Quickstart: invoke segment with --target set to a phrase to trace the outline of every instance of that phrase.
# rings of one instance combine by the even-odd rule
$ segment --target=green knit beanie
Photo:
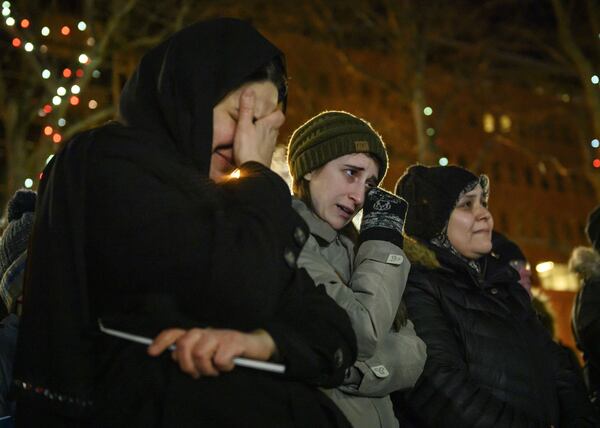
[[[291,176],[296,182],[306,174],[317,169],[332,160],[345,155],[357,153],[369,153],[373,155],[379,164],[379,171],[378,184],[384,178],[388,167],[388,158],[385,145],[380,136],[369,123],[349,113],[341,111],[325,111],[312,118],[295,130],[290,139],[288,147],[288,164]]]

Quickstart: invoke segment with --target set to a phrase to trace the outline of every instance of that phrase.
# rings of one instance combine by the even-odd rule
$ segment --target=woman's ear
[[[303,177],[305,179],[303,180],[310,181],[312,177],[312,172],[308,172],[310,173],[306,173]]]

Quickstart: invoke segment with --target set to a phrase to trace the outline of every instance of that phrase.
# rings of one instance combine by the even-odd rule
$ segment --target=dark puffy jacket
[[[426,248],[419,245],[411,249],[407,246],[406,251],[413,266],[405,293],[408,309],[418,335],[427,343],[428,356],[424,371],[413,390],[405,397],[410,415],[417,426],[450,427],[579,427],[596,426],[596,420],[582,381],[570,367],[568,358],[562,349],[555,344],[539,322],[531,306],[528,294],[518,283],[518,274],[508,266],[501,266],[493,256],[487,256],[482,262],[484,274],[478,274],[457,257],[443,250]]]
[[[573,251],[569,264],[571,269],[579,274],[582,278],[582,287],[575,300],[572,319],[572,328],[578,347],[583,353],[584,363],[584,374],[588,389],[596,408],[600,412],[600,255],[593,248],[579,247]]]

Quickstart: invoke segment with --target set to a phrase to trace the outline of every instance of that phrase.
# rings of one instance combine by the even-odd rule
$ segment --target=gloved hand
[[[363,215],[360,230],[360,242],[371,240],[382,240],[391,242],[402,248],[403,246],[403,229],[408,207],[407,201],[396,195],[377,187],[369,190],[365,198],[365,202],[363,208]]]

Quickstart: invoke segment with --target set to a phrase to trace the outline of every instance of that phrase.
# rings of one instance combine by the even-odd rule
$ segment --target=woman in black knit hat
[[[417,426],[434,427],[596,427],[596,420],[580,377],[570,368],[568,358],[553,341],[538,320],[531,306],[528,294],[518,282],[519,278],[515,270],[491,255],[493,219],[487,207],[489,187],[487,176],[477,176],[458,166],[436,167],[412,165],[397,183],[396,193],[407,200],[411,207],[404,230],[415,241],[406,247],[412,266],[405,294],[408,310],[417,332],[427,345],[428,355],[424,370],[413,390],[404,396],[394,397],[395,404],[409,414]]]
[[[343,387],[324,390],[340,408],[355,428],[398,427],[389,395],[391,391],[412,387],[421,372],[425,358],[425,345],[415,334],[412,324],[399,307],[410,265],[404,256],[402,229],[407,208],[406,201],[377,187],[385,175],[387,168],[387,152],[381,137],[367,122],[349,113],[338,111],[326,111],[312,118],[294,132],[289,142],[288,159],[295,197],[292,205],[310,227],[310,235],[298,259],[298,265],[306,269],[317,285],[322,287],[349,315],[357,337],[358,360],[348,372]],[[349,238],[355,234],[343,232],[354,229],[351,219],[362,209],[363,216],[357,242]]]

